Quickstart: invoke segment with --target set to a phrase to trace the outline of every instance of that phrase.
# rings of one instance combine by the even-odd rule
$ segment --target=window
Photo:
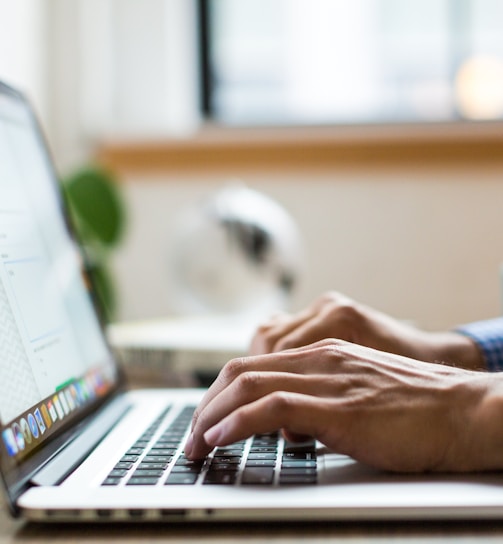
[[[337,124],[447,121],[469,119],[490,120],[503,118],[503,3],[497,0],[316,0],[201,0],[204,89],[204,108],[211,118],[224,123],[238,125],[287,124]]]

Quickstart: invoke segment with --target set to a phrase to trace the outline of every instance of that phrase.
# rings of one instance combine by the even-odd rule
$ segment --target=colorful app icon
[[[62,420],[64,416],[64,412],[60,402],[59,399],[58,395],[54,395],[53,399],[54,405],[57,411],[58,417]]]
[[[101,374],[97,371],[94,375],[95,389],[99,395],[101,395],[105,393],[106,389],[106,385]]]
[[[18,451],[18,447],[12,429],[8,428],[2,432],[2,437],[7,450],[8,456],[15,456]]]
[[[44,421],[48,429],[52,426],[52,420],[51,418],[47,407],[46,404],[42,404],[41,409],[41,413]]]
[[[89,397],[92,399],[96,396],[94,381],[92,376],[88,376],[87,381],[87,385]]]
[[[34,411],[34,415],[42,435],[45,433],[46,429],[45,423],[44,422],[39,408],[38,408]]]
[[[75,385],[77,390],[78,400],[79,398],[79,403],[82,404],[85,402],[84,392],[83,387],[81,381],[77,381]]]
[[[76,407],[72,396],[69,389],[66,389],[64,392],[68,405],[71,411],[73,411],[75,408]]]
[[[25,418],[22,418],[20,422],[21,430],[23,434],[26,444],[31,444],[32,440],[32,435],[27,422]]]
[[[90,395],[89,396],[88,387],[86,382],[83,378],[81,381],[80,379],[81,392],[82,390],[82,396],[84,401],[87,401]]]
[[[18,447],[19,451],[23,451],[25,448],[25,440],[20,426],[17,422],[12,425],[12,430]]]
[[[70,389],[70,393],[74,402],[75,406],[77,406],[80,404],[78,396],[77,390],[74,384],[71,384],[69,388]]]
[[[47,407],[50,415],[53,422],[56,422],[58,418],[58,416],[56,408],[54,403],[53,400],[48,400],[47,403]]]
[[[36,439],[38,438],[40,434],[38,426],[34,416],[31,413],[27,415],[27,419],[30,430],[34,438]]]
[[[70,411],[66,398],[63,391],[61,392],[60,392],[58,396],[64,411],[65,415],[68,415]]]

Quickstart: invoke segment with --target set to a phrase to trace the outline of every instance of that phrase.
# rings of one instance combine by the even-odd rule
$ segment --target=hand
[[[453,332],[432,333],[423,331],[399,321],[336,292],[329,292],[322,296],[306,309],[296,314],[279,314],[258,329],[251,343],[250,353],[254,355],[269,353],[302,346],[327,338],[337,338],[380,350],[430,362],[440,362],[470,369],[484,369],[484,361],[478,348],[472,340],[460,334]]]
[[[289,439],[303,436],[314,437],[335,452],[345,454],[374,467],[395,471],[471,471],[503,468],[503,431],[500,423],[503,418],[503,376],[434,364],[430,364],[336,340],[325,340],[312,345],[277,353],[234,360],[226,365],[206,394],[194,416],[193,432],[187,443],[186,455],[193,459],[204,457],[214,446],[224,446],[252,435],[282,429]]]

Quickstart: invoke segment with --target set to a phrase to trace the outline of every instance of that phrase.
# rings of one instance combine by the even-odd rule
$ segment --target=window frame
[[[228,128],[254,127],[262,129],[272,126],[289,127],[294,128],[300,125],[294,121],[268,124],[260,122],[256,124],[250,124],[238,122],[234,124],[218,120],[215,115],[214,100],[214,91],[215,83],[211,67],[212,51],[211,0],[197,0],[198,22],[198,37],[200,88],[200,110],[204,121],[219,125]],[[413,120],[385,120],[366,123],[357,121],[353,123],[341,122],[341,123],[330,121],[325,124],[316,122],[300,124],[301,127],[322,126],[340,127],[345,125],[362,127],[375,126],[426,126],[440,124],[449,124],[456,125],[465,123],[470,124],[499,123],[503,125],[503,119],[473,120],[463,117],[456,109],[451,119]],[[467,21],[468,5],[471,0],[462,0],[462,9],[460,13],[451,5],[450,9],[459,23],[466,31]],[[466,44],[456,46],[455,41],[451,39],[453,51],[453,57],[459,57]]]

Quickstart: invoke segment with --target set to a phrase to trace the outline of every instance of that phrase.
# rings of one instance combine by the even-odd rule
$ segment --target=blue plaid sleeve
[[[485,358],[487,369],[494,372],[503,371],[503,318],[496,318],[490,320],[480,321],[472,323],[456,328],[456,331],[470,338],[475,341],[481,350]]]

